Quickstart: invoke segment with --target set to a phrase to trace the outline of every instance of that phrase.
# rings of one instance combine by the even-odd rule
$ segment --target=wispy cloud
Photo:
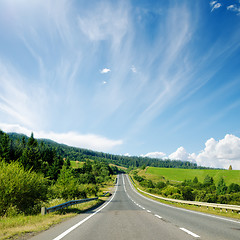
[[[211,1],[210,4],[211,8],[211,12],[212,12],[217,9],[223,6],[222,5],[222,4],[217,1]]]
[[[110,4],[112,3],[103,2],[99,2],[95,4],[95,6],[90,9],[84,9],[80,14],[78,18],[78,23],[81,30],[91,41],[110,40],[114,49],[121,43],[122,39],[126,33],[128,28],[127,16],[128,11],[127,10],[127,4],[121,1],[118,4],[117,2]]]
[[[133,73],[137,73],[137,70],[135,66],[133,65],[132,64],[131,70]]]
[[[238,5],[234,4],[233,5],[229,5],[227,8],[227,10],[234,12],[236,12],[238,16],[239,14],[240,16],[240,3],[239,1]]]
[[[33,101],[34,92],[40,94],[41,89],[35,90],[30,88],[26,85],[25,80],[14,68],[11,64],[4,62],[0,58],[0,86],[1,84],[0,93],[0,112],[3,119],[8,122],[12,122],[12,118],[22,123],[23,125],[31,127],[38,123],[37,116],[43,112],[40,106],[38,106],[38,109],[34,110],[38,104],[38,99],[35,95],[35,101]]]

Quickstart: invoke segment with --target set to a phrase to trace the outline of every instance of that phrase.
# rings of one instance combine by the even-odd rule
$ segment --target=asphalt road
[[[126,175],[120,175],[117,184],[114,194],[106,203],[94,211],[79,215],[52,228],[32,238],[32,240],[47,240],[52,239],[56,240],[65,239],[73,240],[77,239],[92,240],[105,239],[103,240],[124,239],[128,239],[149,240],[154,239],[173,240],[178,239],[185,240],[190,239],[225,240],[240,239],[240,222],[234,220],[177,208],[154,201],[139,194],[133,187]]]

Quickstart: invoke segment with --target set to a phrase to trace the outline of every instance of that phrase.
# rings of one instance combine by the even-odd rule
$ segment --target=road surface
[[[153,240],[151,239],[174,240],[202,239],[211,240],[240,240],[240,222],[236,220],[210,215],[178,208],[160,203],[145,197],[137,192],[132,185],[127,175],[119,175],[114,194],[106,203],[94,211],[81,214],[50,229],[32,238],[32,240],[49,240],[51,239],[58,240],[62,239],[67,240],[75,240],[79,239],[90,240],[112,240],[114,239],[119,240],[124,239]]]

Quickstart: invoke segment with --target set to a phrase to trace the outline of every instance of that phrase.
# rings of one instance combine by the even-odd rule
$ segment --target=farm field
[[[148,176],[146,177],[156,180],[157,178],[162,179],[164,176],[165,180],[174,181],[179,182],[177,181],[182,181],[190,179],[193,180],[195,176],[197,177],[200,182],[204,182],[203,181],[206,175],[208,175],[213,178],[215,183],[217,183],[222,176],[224,180],[227,185],[234,183],[240,184],[240,170],[228,170],[196,169],[184,169],[170,168],[166,168],[148,167],[145,174]]]

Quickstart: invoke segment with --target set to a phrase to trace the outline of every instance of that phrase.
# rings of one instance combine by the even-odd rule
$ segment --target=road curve
[[[93,211],[81,214],[50,229],[32,238],[32,240],[48,240],[52,239],[57,240],[63,239],[76,240],[74,239],[95,240],[102,239],[107,240],[120,239],[138,239],[149,240],[154,239],[173,240],[178,239],[185,240],[189,239],[230,240],[240,240],[240,222],[233,220],[176,208],[152,200],[143,196],[136,191],[129,180],[128,176],[124,175],[119,175],[114,195],[104,205]]]

